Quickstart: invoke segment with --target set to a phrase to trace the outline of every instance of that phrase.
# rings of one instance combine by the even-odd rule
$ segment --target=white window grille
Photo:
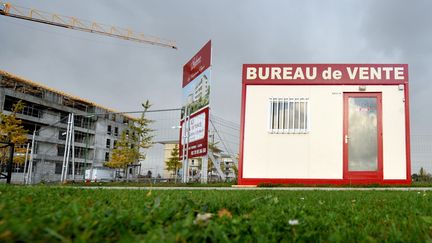
[[[309,99],[307,98],[269,98],[269,132],[272,133],[290,134],[293,133],[309,133],[310,124]]]

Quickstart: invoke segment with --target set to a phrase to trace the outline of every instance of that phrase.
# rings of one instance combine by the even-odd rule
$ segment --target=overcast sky
[[[412,131],[431,134],[432,114],[432,13],[432,0],[406,1],[399,0],[353,1],[255,1],[251,0],[221,1],[166,1],[162,0],[146,1],[113,1],[101,0],[83,1],[19,0],[10,3],[122,27],[129,27],[134,30],[177,41],[178,50],[136,43],[9,18],[0,17],[0,69],[7,71],[121,111],[139,110],[141,101],[148,99],[154,104],[153,108],[175,108],[181,105],[182,66],[211,38],[213,45],[213,59],[211,105],[213,113],[235,122],[240,122],[241,70],[243,63],[409,63]]]

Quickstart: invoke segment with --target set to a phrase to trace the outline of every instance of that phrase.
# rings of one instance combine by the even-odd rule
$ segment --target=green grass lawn
[[[0,242],[15,241],[87,241],[96,242],[121,240],[125,242],[142,241],[151,242],[170,241],[194,242],[217,241],[228,242],[233,241],[246,242],[313,241],[334,241],[339,242],[366,241],[389,241],[422,242],[432,240],[432,192],[400,191],[270,191],[266,190],[252,191],[211,191],[205,190],[183,191],[111,190],[37,186],[31,187],[0,185]]]
[[[180,182],[175,183],[171,182],[147,183],[149,182],[135,182],[92,182],[88,183],[84,182],[78,182],[65,184],[65,186],[89,186],[96,187],[94,186],[116,187],[231,187],[237,184],[236,182],[214,182],[206,184],[200,183],[189,183],[185,184]],[[364,185],[313,185],[305,184],[307,185],[299,184],[259,184],[258,187],[432,187],[432,182],[414,182],[410,185],[380,185],[376,184]],[[53,184],[54,185],[60,185],[57,183]]]
[[[90,182],[89,183],[83,182],[74,182],[76,183],[69,182],[63,186],[77,186],[84,187],[89,186],[93,187],[97,186],[112,187],[231,187],[237,183],[231,182],[218,182],[205,184],[203,183],[186,183],[176,182],[178,183],[168,182],[151,183],[145,182],[135,182]],[[54,183],[50,185],[59,185],[59,183]]]

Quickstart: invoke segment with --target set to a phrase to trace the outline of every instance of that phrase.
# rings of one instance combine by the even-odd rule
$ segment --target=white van
[[[108,168],[104,167],[99,167],[91,169],[86,169],[85,172],[85,179],[86,181],[103,182],[109,182],[114,181],[115,175],[115,170],[113,169]]]

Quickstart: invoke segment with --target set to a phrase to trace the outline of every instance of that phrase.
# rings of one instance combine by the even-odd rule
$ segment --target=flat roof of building
[[[73,100],[84,103],[87,105],[97,107],[105,110],[110,113],[121,113],[115,110],[101,105],[83,98],[72,95],[67,93],[47,86],[31,80],[15,75],[3,70],[0,70],[0,75],[1,75],[14,80],[18,82],[25,83],[25,84],[44,89],[51,92],[61,95]],[[131,116],[124,114],[119,114],[121,115],[128,118],[132,119],[136,119],[136,117]]]

